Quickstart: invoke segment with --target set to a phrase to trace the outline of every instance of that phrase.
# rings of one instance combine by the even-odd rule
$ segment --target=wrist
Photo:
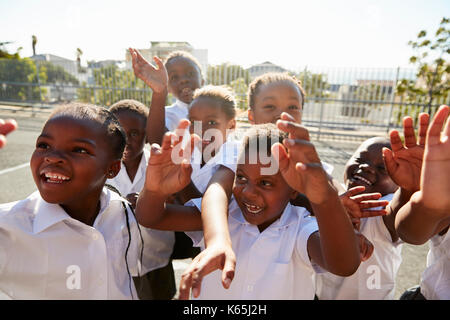
[[[165,99],[168,93],[167,85],[160,88],[152,88],[153,94],[155,98],[163,98]]]

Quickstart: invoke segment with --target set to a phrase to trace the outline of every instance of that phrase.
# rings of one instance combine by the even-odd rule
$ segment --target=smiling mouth
[[[186,95],[192,95],[193,91],[192,89],[187,87],[188,88],[185,88],[181,90],[181,94]]]
[[[61,184],[67,181],[70,181],[70,178],[64,175],[57,173],[53,173],[50,172],[43,174],[42,177],[45,182],[55,184]]]
[[[351,179],[352,181],[356,181],[357,180],[361,181],[367,185],[370,186],[374,183],[371,182],[367,179],[359,175],[353,175]]]
[[[247,211],[252,214],[258,214],[264,209],[258,206],[252,205],[245,202],[243,202],[244,206],[245,206]]]

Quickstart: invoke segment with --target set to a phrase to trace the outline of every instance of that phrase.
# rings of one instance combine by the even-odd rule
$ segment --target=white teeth
[[[259,206],[252,205],[245,203],[243,204],[246,206],[247,210],[248,211],[253,214],[256,214],[260,212],[261,210],[262,212],[262,208],[258,207]]]
[[[353,178],[356,179],[363,181],[365,183],[370,186],[371,185],[373,184],[368,180],[363,177],[362,177],[358,175],[354,175]]]
[[[60,180],[65,181],[69,180],[69,178],[65,176],[52,173],[45,173],[45,177],[49,179]]]

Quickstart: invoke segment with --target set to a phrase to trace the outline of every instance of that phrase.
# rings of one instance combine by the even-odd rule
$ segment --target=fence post
[[[395,101],[395,94],[398,80],[400,67],[397,67],[397,69],[394,83],[391,95],[391,104],[389,116],[388,120],[388,124],[386,133],[389,133],[391,126],[391,121],[393,110],[394,105]]]
[[[36,63],[37,79],[39,94],[39,101],[42,108],[42,97],[41,90],[40,79],[39,72],[40,74],[39,67],[39,60],[36,60],[35,63]],[[32,116],[34,117],[36,115],[35,112],[34,104],[32,104]]]

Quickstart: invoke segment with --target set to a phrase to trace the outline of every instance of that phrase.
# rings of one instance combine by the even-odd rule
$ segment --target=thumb
[[[236,262],[233,258],[226,256],[224,266],[222,273],[222,282],[224,289],[228,289],[234,277],[235,272],[235,268]]]
[[[162,60],[159,57],[155,56],[154,55],[153,59],[158,67],[158,70],[165,69],[165,67]]]
[[[280,143],[276,143],[271,147],[272,155],[275,159],[275,160],[278,164],[281,173],[288,169],[289,164],[289,160],[285,147]]]
[[[382,151],[383,158],[385,165],[385,167],[390,177],[392,177],[398,167],[398,165],[393,156],[392,150],[391,150],[388,148],[383,148]]]

